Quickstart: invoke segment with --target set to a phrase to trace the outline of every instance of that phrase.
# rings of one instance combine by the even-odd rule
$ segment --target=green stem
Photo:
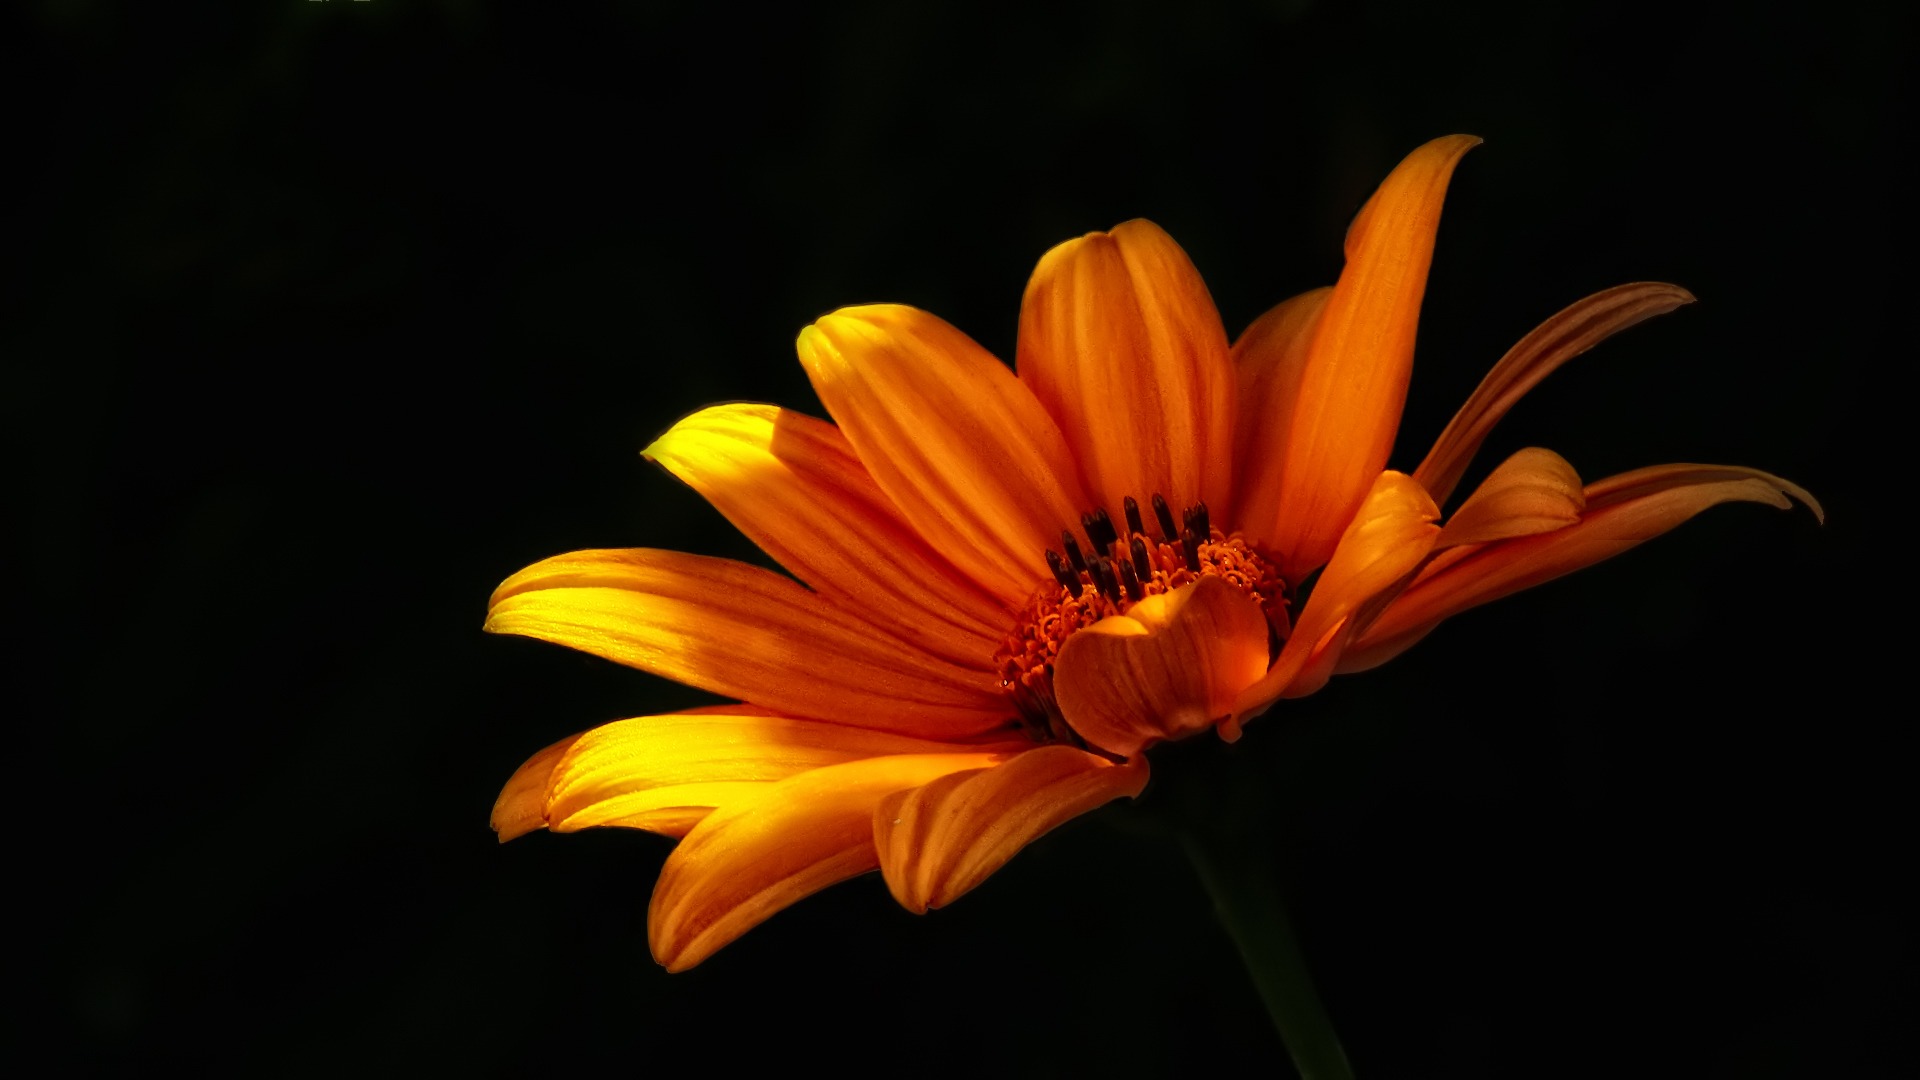
[[[1283,898],[1271,864],[1271,852],[1235,822],[1227,821],[1212,827],[1191,825],[1181,830],[1183,844],[1260,994],[1302,1080],[1353,1080],[1352,1068],[1314,988],[1284,907]]]

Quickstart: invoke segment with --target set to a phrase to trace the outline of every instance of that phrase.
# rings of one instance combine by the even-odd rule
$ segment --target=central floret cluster
[[[1087,746],[1062,715],[1053,692],[1053,665],[1064,642],[1075,632],[1110,616],[1124,614],[1139,601],[1176,590],[1207,575],[1221,578],[1257,602],[1269,625],[1271,654],[1287,639],[1291,626],[1288,588],[1272,557],[1236,533],[1230,537],[1213,528],[1204,502],[1185,509],[1179,529],[1165,499],[1157,494],[1150,499],[1160,536],[1149,534],[1136,499],[1124,499],[1125,532],[1118,530],[1103,507],[1083,516],[1082,526],[1091,547],[1085,552],[1071,532],[1062,531],[1062,550],[1044,552],[1056,581],[1037,590],[993,658],[1003,688],[1018,711],[1011,724],[1038,741]]]

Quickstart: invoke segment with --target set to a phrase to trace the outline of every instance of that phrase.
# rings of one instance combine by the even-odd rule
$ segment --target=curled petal
[[[1499,466],[1448,519],[1436,545],[1436,550],[1552,531],[1577,523],[1587,503],[1579,476],[1565,459],[1545,448],[1522,449]]]
[[[1824,519],[1818,503],[1799,486],[1758,470],[1735,467],[1678,464],[1645,469],[1596,482],[1585,489],[1586,511],[1577,524],[1549,532],[1449,550],[1436,557],[1361,634],[1339,664],[1342,671],[1366,670],[1400,654],[1447,617],[1607,559],[1667,531],[1704,510],[1724,502],[1749,500],[1788,510],[1796,499]]]
[[[1411,370],[1416,329],[1445,191],[1460,156],[1481,141],[1470,136],[1451,136],[1428,143],[1408,156],[1386,179],[1349,228],[1344,269],[1316,324],[1286,434],[1279,483],[1281,507],[1269,539],[1281,556],[1283,574],[1294,583],[1325,562],[1387,460],[1400,419]]]
[[[1327,287],[1296,296],[1272,308],[1253,323],[1233,345],[1231,355],[1237,380],[1236,456],[1237,520],[1250,535],[1263,538],[1274,534],[1279,513],[1281,466],[1293,409],[1298,401],[1308,348],[1320,314],[1333,289]]]
[[[873,835],[873,810],[891,792],[923,785],[951,772],[989,767],[1006,758],[1002,753],[898,754],[864,759],[811,770],[765,786],[760,797],[716,810],[692,828],[664,864],[649,907],[649,938],[654,958],[671,972],[689,969],[779,910],[827,886],[876,868],[878,861]]]
[[[900,305],[843,308],[801,331],[798,352],[814,388],[879,487],[928,543],[1005,603],[1018,605],[1048,573],[1042,552],[1057,543],[1061,527],[1077,521],[1084,502],[1068,446],[1054,420],[1007,367],[959,331],[932,315]]]
[[[994,768],[948,774],[920,787],[896,792],[882,799],[874,816],[874,834],[882,872],[895,899],[915,914],[947,905],[990,876],[1027,845],[1068,820],[1122,796],[1137,797],[1149,777],[1145,757],[1121,765],[1066,745],[1050,745],[1027,751]]]
[[[996,731],[1005,714],[1005,702],[992,675],[942,660],[904,644],[781,575],[732,561],[652,549],[582,551],[547,559],[512,576],[496,590],[486,624],[488,631],[533,637],[564,645],[781,713],[938,738],[964,738]]]
[[[490,818],[490,824],[501,843],[547,827],[546,806],[549,781],[554,768],[575,742],[586,733],[579,733],[558,741],[532,756],[513,773],[498,796]]]
[[[1331,674],[1351,632],[1351,621],[1398,588],[1430,553],[1441,530],[1432,523],[1439,514],[1424,488],[1402,473],[1382,473],[1341,538],[1285,645],[1265,677],[1241,694],[1233,709],[1233,729],[1283,696],[1298,697],[1318,690]]]
[[[1016,370],[1067,435],[1087,487],[1097,503],[1117,514],[1123,498],[1162,494],[1178,507],[1206,500],[1218,517],[1228,518],[1233,460],[1233,386],[1223,325],[1204,283],[1183,250],[1152,222],[1138,220],[1061,244],[1042,257],[1028,284],[1021,312]]]
[[[1613,335],[1640,322],[1692,302],[1695,298],[1686,290],[1671,284],[1645,282],[1621,285],[1587,297],[1558,312],[1513,346],[1487,375],[1445,429],[1413,475],[1431,492],[1437,504],[1445,504],[1489,432],[1518,400],[1560,366]]]
[[[1227,718],[1237,695],[1264,674],[1268,653],[1268,624],[1257,603],[1221,578],[1208,576],[1175,590],[1145,598],[1120,615],[1110,616],[1069,636],[1057,655],[1053,691],[1066,722],[1093,746],[1130,758],[1152,742],[1182,738]]]
[[[1007,614],[993,598],[937,554],[902,516],[870,476],[838,429],[822,421],[771,405],[727,404],[704,409],[680,421],[642,452],[695,489],[752,540],[813,589],[927,651],[964,663],[992,651],[1004,630]]]

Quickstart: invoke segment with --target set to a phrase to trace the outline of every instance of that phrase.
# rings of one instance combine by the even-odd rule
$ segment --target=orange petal
[[[532,756],[513,773],[498,796],[489,822],[501,844],[547,826],[546,805],[549,780],[555,766],[577,740],[587,733],[579,733],[558,741]]]
[[[878,867],[872,816],[880,799],[893,792],[923,785],[951,772],[989,767],[1005,759],[1004,753],[893,754],[814,769],[767,785],[761,797],[714,811],[693,828],[664,864],[649,907],[649,936],[654,958],[672,972],[690,968],[779,910],[827,886]]]
[[[1068,446],[1053,420],[1007,367],[957,330],[933,316],[908,307],[884,305],[841,309],[802,331],[797,350],[817,393],[878,485],[922,536],[962,571],[1011,605],[1024,602],[1039,584],[1051,579],[1043,551],[1059,544],[1060,529],[1077,522],[1083,503]]]
[[[1265,677],[1242,693],[1234,706],[1232,727],[1267,708],[1281,696],[1298,697],[1318,690],[1330,675],[1346,644],[1351,619],[1399,587],[1430,552],[1441,530],[1432,523],[1439,514],[1424,488],[1402,473],[1382,473],[1341,538],[1329,564],[1324,568],[1292,633]]]
[[[895,635],[963,665],[992,655],[1011,617],[992,597],[933,551],[880,490],[838,430],[828,423],[771,405],[731,404],[709,407],[682,420],[642,452],[694,488],[754,542],[817,591]]]
[[[947,774],[923,786],[893,793],[880,801],[873,824],[881,870],[896,900],[915,914],[947,905],[983,881],[1027,845],[1067,821],[1122,796],[1137,797],[1149,777],[1144,756],[1122,765],[1066,745],[1050,745],[1028,751],[994,768]]]
[[[1006,702],[984,662],[972,670],[939,659],[875,629],[782,575],[736,562],[669,551],[630,549],[577,552],[548,559],[513,575],[495,591],[486,625],[488,631],[533,637],[564,645],[781,713],[937,738],[962,738],[996,731],[1006,716]]]
[[[1233,345],[1231,353],[1238,383],[1236,428],[1236,524],[1251,536],[1263,540],[1273,535],[1279,514],[1281,468],[1291,414],[1299,398],[1308,350],[1320,314],[1333,290],[1327,287],[1296,296],[1269,310],[1252,324]]]
[[[1444,194],[1457,161],[1480,139],[1452,135],[1429,143],[1413,152],[1390,174],[1357,218],[1348,235],[1345,267],[1317,323],[1286,432],[1279,482],[1281,508],[1269,539],[1281,555],[1283,574],[1294,584],[1326,561],[1388,458],[1400,419],[1411,370],[1416,329]]]
[[[1579,476],[1570,464],[1557,454],[1542,448],[1523,449],[1501,464],[1448,519],[1436,545],[1436,550],[1460,545],[1487,542],[1552,531],[1577,523],[1587,503]]]
[[[1413,475],[1444,505],[1490,430],[1522,396],[1563,364],[1624,329],[1692,302],[1695,298],[1682,287],[1661,283],[1631,283],[1602,291],[1574,303],[1546,321],[1516,344],[1493,368],[1448,425]]]
[[[1204,729],[1227,717],[1238,694],[1264,674],[1268,653],[1268,626],[1258,604],[1221,578],[1208,576],[1169,592],[1146,597],[1121,614],[1108,617],[1068,637],[1059,652],[1054,671],[1054,694],[1067,723],[1091,745],[1130,758],[1152,742],[1176,739]]]
[[[1339,666],[1343,672],[1374,667],[1408,648],[1446,618],[1611,557],[1667,531],[1709,507],[1732,501],[1760,502],[1787,510],[1796,499],[1823,517],[1818,503],[1799,486],[1754,469],[1680,464],[1650,468],[1596,482],[1585,489],[1586,512],[1577,524],[1542,534],[1450,550],[1435,558],[1357,639]]]
[[[634,718],[606,724],[577,737],[550,770],[546,786],[545,818],[555,832],[602,826],[621,826],[680,836],[712,809],[757,796],[770,784],[816,768],[881,755],[975,752],[983,748],[914,738],[819,721],[769,715],[757,710],[739,708]]]
[[[1159,227],[1142,219],[1058,245],[1042,257],[1030,280],[1021,309],[1016,371],[1065,432],[1090,495],[1118,519],[1123,497],[1134,496],[1144,505],[1152,494],[1163,494],[1176,509],[1204,499],[1216,520],[1229,520],[1233,461],[1233,383],[1224,330],[1209,292],[1184,251]]]

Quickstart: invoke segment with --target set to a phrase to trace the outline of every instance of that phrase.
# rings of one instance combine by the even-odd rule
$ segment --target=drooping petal
[[[815,590],[917,647],[963,664],[991,655],[1010,616],[992,597],[933,550],[880,490],[838,429],[822,421],[770,405],[728,404],[703,409],[676,424],[642,452],[698,491],[748,537]]]
[[[1236,447],[1237,523],[1250,535],[1263,541],[1273,535],[1279,512],[1281,472],[1289,425],[1299,394],[1314,328],[1332,290],[1329,286],[1296,296],[1267,311],[1246,330],[1230,350],[1238,385],[1235,435]]]
[[[1494,470],[1466,501],[1449,517],[1436,544],[1436,550],[1552,531],[1575,524],[1587,504],[1581,480],[1571,465],[1554,452],[1539,447],[1520,450]]]
[[[1217,520],[1229,519],[1233,463],[1233,381],[1223,326],[1207,288],[1184,251],[1158,225],[1135,219],[1104,233],[1091,233],[1053,248],[1038,263],[1023,297],[1015,369],[1067,435],[1089,494],[1118,519],[1123,498],[1162,494],[1176,507],[1206,500]]]
[[[649,907],[649,938],[654,958],[671,972],[690,968],[768,917],[810,893],[878,867],[872,818],[879,800],[893,792],[925,784],[951,772],[989,767],[1006,758],[1002,753],[896,755],[863,759],[811,770],[765,786],[760,797],[714,811],[694,826],[664,864]]]
[[[580,735],[549,769],[545,787],[545,821],[556,832],[612,825],[681,836],[709,811],[760,794],[767,785],[816,768],[882,755],[978,752],[982,747],[927,740],[820,721],[769,715],[760,710],[738,707],[721,712],[715,710],[640,717],[609,723]],[[1030,746],[1023,740],[1010,746],[1016,751]]]
[[[1347,236],[1345,269],[1325,304],[1313,334],[1292,414],[1288,421],[1279,482],[1281,508],[1268,539],[1280,555],[1283,575],[1296,584],[1327,559],[1388,459],[1400,419],[1411,370],[1416,329],[1444,194],[1458,159],[1481,140],[1467,136],[1450,136],[1423,145],[1397,166],[1358,215]]]
[[[1005,700],[984,664],[973,670],[942,660],[900,642],[781,574],[731,561],[658,549],[580,551],[544,560],[512,576],[495,592],[486,624],[488,631],[533,637],[564,645],[781,713],[938,738],[965,738],[995,731],[1006,714]]]
[[[878,486],[929,543],[1003,602],[1018,605],[1049,575],[1043,551],[1059,545],[1060,529],[1076,522],[1084,502],[1067,444],[1050,415],[1006,366],[960,332],[932,315],[900,305],[843,308],[801,331],[797,350],[814,388]]]
[[[532,756],[513,773],[498,796],[490,818],[490,826],[496,832],[499,843],[504,843],[547,826],[546,807],[549,782],[554,768],[574,743],[586,733],[578,733],[555,742]]]
[[[1054,668],[1054,694],[1066,722],[1091,745],[1130,758],[1155,741],[1179,739],[1227,718],[1239,693],[1262,677],[1268,656],[1268,626],[1259,604],[1220,577],[1208,576],[1170,592],[1146,597],[1123,614],[1110,616],[1071,635],[1062,645]]]
[[[1341,538],[1280,654],[1264,677],[1240,695],[1223,735],[1235,737],[1240,723],[1270,706],[1282,696],[1297,697],[1317,691],[1331,674],[1351,632],[1350,621],[1401,585],[1433,548],[1441,529],[1433,523],[1439,513],[1424,488],[1402,473],[1388,472],[1381,474]]]
[[[1541,534],[1449,550],[1436,557],[1360,634],[1340,663],[1340,671],[1358,671],[1379,665],[1408,648],[1448,617],[1612,557],[1667,531],[1708,508],[1729,501],[1757,502],[1788,510],[1796,499],[1824,519],[1820,505],[1801,487],[1764,472],[1739,467],[1678,464],[1640,470],[1597,482],[1585,488],[1586,510],[1578,524]]]
[[[1694,301],[1694,297],[1683,288],[1665,283],[1643,282],[1616,286],[1578,301],[1548,319],[1509,350],[1483,380],[1442,433],[1413,475],[1431,492],[1437,504],[1445,504],[1486,436],[1512,406],[1558,367],[1626,328]]]
[[[952,773],[915,788],[898,791],[882,799],[874,816],[874,835],[883,874],[896,900],[915,914],[945,906],[978,885],[1034,840],[1069,820],[1120,797],[1137,797],[1149,777],[1144,756],[1119,765],[1095,754],[1058,744],[1032,749],[994,768]]]

